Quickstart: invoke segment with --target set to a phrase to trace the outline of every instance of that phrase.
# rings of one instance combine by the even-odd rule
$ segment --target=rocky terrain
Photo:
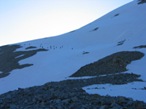
[[[93,76],[102,75],[106,74],[110,74],[122,72],[127,71],[126,66],[131,63],[131,61],[137,60],[143,57],[144,55],[144,54],[139,52],[133,51],[134,52],[125,51],[123,52],[121,52],[115,53],[102,59],[95,62],[82,67],[76,72],[72,75],[71,76],[71,77],[90,76],[88,75]]]
[[[34,55],[38,52],[44,51],[48,51],[45,49],[39,48],[34,50],[22,51],[17,51],[15,50],[21,48],[21,46],[19,45],[4,45],[6,46],[1,46],[0,49],[0,69],[1,73],[0,74],[0,78],[8,76],[12,70],[16,69],[20,69],[34,65],[30,63],[21,65],[20,66],[19,61],[25,59]],[[30,48],[25,48],[28,49]]]
[[[133,73],[123,73],[113,72],[115,73],[111,73],[108,75],[95,75],[97,76],[92,78],[86,79],[80,79],[66,80],[58,82],[53,82],[47,83],[41,86],[37,86],[24,89],[20,88],[19,89],[14,91],[10,91],[4,94],[0,95],[0,109],[146,109],[146,104],[143,102],[139,101],[135,101],[132,99],[119,96],[118,97],[102,96],[96,94],[90,95],[85,92],[82,88],[89,85],[96,84],[104,84],[108,83],[115,84],[126,84],[130,82],[138,81],[142,82],[143,80],[139,79],[140,75],[137,75]],[[103,63],[106,67],[110,66],[109,62],[113,62],[112,61],[108,61],[114,59],[115,55],[121,58],[120,62],[128,63],[121,66],[124,70],[127,64],[128,64],[132,61],[143,57],[143,53],[137,52],[120,52],[106,57],[96,62],[101,62],[106,60],[109,60]],[[91,64],[86,70],[89,68],[92,70]],[[115,63],[113,64],[119,64],[119,62],[114,61]],[[116,67],[112,67],[112,72],[115,68],[118,69]],[[86,66],[83,67],[86,68]]]
[[[67,80],[59,82],[54,82],[48,83],[42,86],[38,86],[25,89],[23,89],[19,88],[19,89],[15,91],[11,91],[4,94],[0,95],[0,109],[144,109],[146,108],[146,104],[144,102],[136,101],[131,100],[133,99],[122,97],[112,97],[108,96],[92,95],[87,94],[82,88],[84,86],[94,84],[112,83],[113,84],[124,84],[128,82],[137,81],[142,81],[136,78],[140,77],[133,74],[121,74],[119,75],[109,76],[92,78],[92,79],[71,80]]]

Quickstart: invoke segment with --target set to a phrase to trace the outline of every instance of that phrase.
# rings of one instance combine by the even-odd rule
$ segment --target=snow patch
[[[146,98],[145,100],[146,94],[146,90],[143,89],[146,87],[146,82],[134,82],[130,83],[122,85],[115,85],[109,84],[93,85],[82,88],[88,93],[91,94],[99,94],[105,96],[107,95],[112,96],[122,96],[130,98],[134,98],[132,99],[146,102]]]

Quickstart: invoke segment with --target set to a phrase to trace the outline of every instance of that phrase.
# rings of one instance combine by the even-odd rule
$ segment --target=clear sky
[[[131,0],[0,0],[0,45],[9,44],[23,41],[41,38],[58,35],[67,32],[77,29],[93,21],[107,13],[127,3],[133,1]]]

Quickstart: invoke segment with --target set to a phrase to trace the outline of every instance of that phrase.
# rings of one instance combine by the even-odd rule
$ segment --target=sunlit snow
[[[113,11],[99,19],[87,25],[82,28],[72,32],[61,35],[60,36],[34,40],[28,42],[18,43],[23,47],[16,50],[19,51],[26,51],[26,48],[30,46],[34,46],[37,48],[44,48],[48,50],[48,51],[38,53],[34,56],[30,57],[19,62],[20,64],[24,64],[28,63],[34,65],[23,69],[17,69],[12,71],[10,75],[4,78],[0,78],[0,92],[1,94],[6,92],[20,88],[23,88],[45,84],[46,82],[66,80],[71,75],[75,72],[81,67],[92,62],[94,62],[104,57],[119,51],[138,51],[142,52],[146,54],[146,48],[140,49],[134,49],[133,47],[146,44],[146,27],[145,23],[146,15],[146,4],[137,5],[135,1]],[[87,92],[92,94],[95,93],[103,95],[120,96],[124,96],[132,98],[136,100],[141,100],[146,102],[145,95],[146,97],[146,90],[144,90],[146,78],[146,72],[145,74],[146,69],[145,64],[146,66],[146,59],[144,56],[141,60],[135,61],[131,63],[131,64],[127,66],[128,72],[133,72],[133,73],[141,75],[141,79],[145,82],[135,82],[122,85],[117,85],[105,84],[89,86],[84,88]],[[122,45],[118,45],[120,41],[123,41]]]

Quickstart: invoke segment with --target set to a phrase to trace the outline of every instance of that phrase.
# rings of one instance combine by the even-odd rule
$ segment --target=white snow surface
[[[133,47],[141,45],[146,45],[146,22],[145,24],[146,16],[146,3],[139,5],[134,1],[117,9],[89,24],[77,30],[64,34],[54,37],[46,38],[19,43],[17,43],[23,47],[16,50],[19,51],[26,51],[25,47],[26,48],[30,46],[35,46],[38,48],[43,48],[48,49],[48,51],[40,52],[33,56],[23,60],[18,63],[23,64],[32,64],[34,65],[26,68],[13,70],[10,75],[4,78],[0,78],[0,94],[20,88],[24,88],[34,86],[42,85],[47,82],[56,81],[66,80],[71,75],[75,72],[81,67],[92,62],[94,62],[104,57],[119,51],[140,51],[146,54],[146,49],[133,49]],[[104,84],[102,85],[95,85],[82,88],[91,94],[95,93],[103,95],[120,96],[124,96],[132,98],[135,100],[141,100],[146,102],[146,90],[140,90],[146,86],[145,82],[134,82],[129,84],[119,85]],[[140,78],[146,81],[146,72],[145,74],[146,69],[145,64],[146,66],[146,57],[143,57],[141,60],[135,61],[128,65],[128,72],[132,72],[136,74],[140,74],[141,76]],[[118,42],[125,40],[122,46],[117,46]],[[89,52],[85,55],[84,52]],[[98,90],[93,87],[98,87]],[[94,29],[98,27],[95,31]]]
[[[122,85],[114,85],[110,84],[94,85],[89,86],[82,88],[87,92],[91,94],[98,94],[106,96],[108,95],[109,96],[125,96],[129,98],[134,98],[132,99],[146,102],[146,97],[145,99],[146,91],[146,90],[142,89],[145,87],[146,87],[146,82],[134,82],[130,83]]]

